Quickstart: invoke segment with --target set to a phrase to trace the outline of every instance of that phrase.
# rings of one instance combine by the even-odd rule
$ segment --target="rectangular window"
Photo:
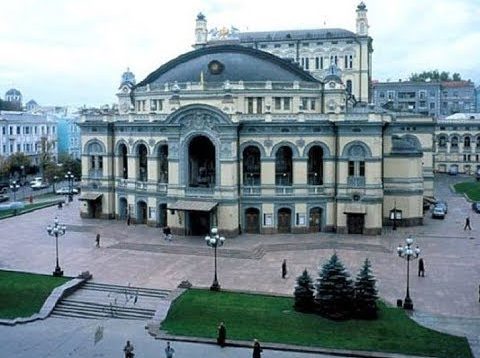
[[[348,164],[348,176],[354,176],[355,174],[355,168],[354,161],[349,161]]]
[[[275,107],[276,110],[280,110],[281,108],[281,102],[282,98],[280,97],[274,97]]]
[[[256,113],[261,114],[262,112],[262,97],[257,97],[256,112]]]
[[[12,135],[13,135],[13,126],[10,126],[9,129],[9,134]]]
[[[98,169],[103,169],[103,156],[99,156],[98,159]]]
[[[6,128],[4,125],[2,128],[2,134],[5,135],[6,135]]]
[[[431,102],[429,106],[430,106],[430,109],[435,109],[435,102]]]
[[[38,133],[38,129],[36,125],[34,128],[34,134],[37,134]]]
[[[316,105],[316,101],[315,99],[311,99],[310,106],[310,108],[313,112],[315,109]]]
[[[360,177],[364,177],[365,175],[365,163],[364,161],[360,161],[359,164],[359,175]]]
[[[6,145],[4,145],[2,146],[3,152],[4,155],[6,152]]]
[[[349,69],[353,68],[353,55],[349,55],[349,67],[347,68],[351,68]]]
[[[252,114],[253,112],[253,99],[252,97],[248,97],[247,100],[247,113]]]
[[[346,54],[344,57],[344,67],[345,69],[348,68],[348,58]]]
[[[308,109],[308,99],[306,98],[302,98],[301,100],[302,102],[301,109],[304,110]]]
[[[319,69],[320,68],[319,64],[320,66],[319,61],[319,57],[315,57],[315,69]]]
[[[308,71],[309,67],[309,58],[305,58],[305,69],[307,69]]]
[[[393,100],[395,95],[395,92],[393,91],[387,91],[387,99],[389,100]]]
[[[18,126],[16,128],[16,132],[19,136],[21,133],[21,128],[22,127]]]
[[[14,148],[13,144],[10,144],[10,153],[13,153],[14,149]]]
[[[19,144],[17,144],[17,150],[15,151],[20,152],[21,152],[21,145]]]
[[[157,111],[157,100],[151,99],[150,102],[150,110],[153,111]]]
[[[267,45],[266,44],[262,44],[261,43],[260,48],[267,48]]]
[[[289,46],[287,47],[291,48],[295,46],[293,43],[291,43],[287,45]]]
[[[308,43],[302,43],[302,46],[305,47],[309,47],[310,44]]]
[[[274,47],[276,48],[280,48],[281,46],[281,44],[275,44]]]
[[[320,69],[323,69],[324,67],[324,61],[323,57],[320,57]]]
[[[290,110],[290,99],[289,97],[285,97],[284,100],[284,110]]]

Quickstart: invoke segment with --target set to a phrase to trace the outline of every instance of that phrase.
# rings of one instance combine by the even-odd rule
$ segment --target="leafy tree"
[[[16,102],[12,102],[6,101],[0,99],[0,110],[11,111],[21,111],[22,109],[20,103]]]
[[[43,136],[41,140],[40,163],[41,175],[45,177],[45,171],[47,167],[47,166],[51,165],[50,162],[52,162],[52,157],[51,153],[53,146],[53,141],[49,141],[47,137]]]
[[[70,155],[65,153],[60,155],[59,156],[59,164],[61,164],[63,172],[63,176],[64,175],[69,171],[76,177],[74,178],[81,178],[81,162],[79,159],[75,159]]]
[[[440,72],[437,70],[432,70],[428,71],[424,71],[420,73],[414,73],[410,75],[409,80],[415,82],[424,82],[428,80],[435,81],[461,81],[461,75],[458,73],[453,73],[452,77],[450,77],[450,73],[445,71]]]
[[[363,266],[356,278],[355,285],[355,314],[358,318],[371,319],[377,318],[377,304],[376,302],[378,298],[376,287],[376,280],[372,273],[370,261],[366,258]]]
[[[0,180],[2,181],[7,180],[9,179],[11,170],[9,158],[4,156],[0,156]]]
[[[302,274],[302,275],[297,278],[297,285],[295,288],[294,294],[295,302],[294,306],[297,311],[305,312],[309,312],[313,310],[314,306],[314,288],[312,279],[308,273],[309,272],[305,269]]]
[[[331,319],[349,319],[353,310],[353,295],[354,291],[352,282],[348,273],[335,252],[328,262],[321,268],[320,276],[317,280],[316,287],[317,292],[316,297],[317,306],[320,314]]]

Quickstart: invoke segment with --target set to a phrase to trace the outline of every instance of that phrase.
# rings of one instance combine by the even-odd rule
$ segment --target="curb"
[[[58,205],[58,201],[54,201],[56,202],[49,202],[43,203],[46,205],[42,205],[34,208],[28,209],[25,210],[17,213],[17,215],[12,214],[1,217],[0,216],[0,220],[1,220],[13,217],[18,216],[36,211],[36,210],[40,210],[51,206]]]

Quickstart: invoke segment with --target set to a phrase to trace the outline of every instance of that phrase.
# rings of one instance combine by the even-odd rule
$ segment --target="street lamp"
[[[53,178],[53,193],[56,194],[56,190],[55,186],[58,179],[58,176],[55,175]]]
[[[397,209],[396,206],[396,200],[394,203],[394,207],[391,211],[390,209],[390,219],[393,221],[392,230],[397,230],[397,220],[401,220],[402,218],[402,211]]]
[[[73,194],[73,182],[74,176],[69,170],[66,175],[65,173],[65,178],[68,182],[69,192],[69,197],[68,197],[69,202],[72,202],[73,200],[72,196]]]
[[[217,279],[217,247],[219,247],[223,245],[225,240],[225,238],[218,235],[218,230],[215,226],[211,230],[211,235],[209,236],[205,236],[205,240],[208,246],[214,248],[214,279],[212,284],[210,288],[210,290],[215,291],[220,291],[220,286]]]
[[[47,232],[50,236],[54,236],[56,240],[56,265],[55,269],[53,273],[53,276],[59,276],[57,277],[63,276],[63,272],[60,267],[59,265],[58,252],[58,237],[64,235],[66,231],[66,226],[61,224],[60,225],[57,217],[55,217],[53,227],[50,225],[47,226]]]
[[[403,308],[411,310],[413,309],[413,303],[410,297],[409,288],[409,265],[410,261],[418,258],[420,253],[420,249],[417,245],[413,250],[412,246],[413,242],[413,239],[410,235],[406,240],[406,245],[402,247],[400,243],[397,249],[398,256],[406,260],[407,262],[407,281],[406,296],[404,301]]]

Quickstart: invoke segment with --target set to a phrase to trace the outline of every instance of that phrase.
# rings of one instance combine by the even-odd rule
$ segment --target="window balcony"
[[[166,193],[168,188],[168,183],[158,183],[157,186],[157,192],[164,193]]]
[[[293,195],[294,191],[294,188],[291,186],[276,186],[275,189],[275,193],[276,195],[285,196]]]
[[[147,182],[141,181],[137,181],[135,184],[135,190],[139,190],[146,191],[147,189]]]
[[[89,169],[88,174],[88,176],[89,178],[98,179],[103,177],[103,170],[101,169]]]
[[[351,187],[364,187],[365,185],[365,177],[357,176],[349,176],[347,179],[347,185]]]
[[[243,186],[242,189],[242,195],[245,196],[260,196],[261,194],[261,187],[259,186]]]
[[[308,194],[310,195],[314,195],[323,194],[324,192],[324,187],[319,185],[309,185],[308,188]]]
[[[215,187],[193,187],[187,186],[185,189],[185,194],[188,196],[209,197],[211,197],[215,192]]]

